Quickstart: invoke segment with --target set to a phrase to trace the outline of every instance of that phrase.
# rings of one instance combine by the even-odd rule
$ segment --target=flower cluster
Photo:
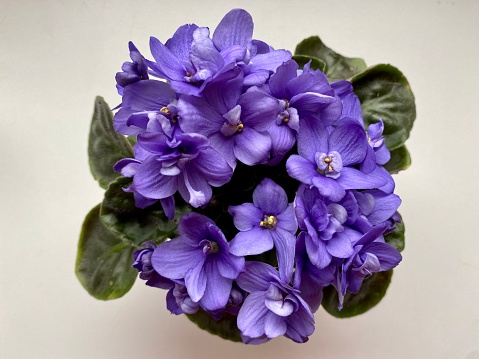
[[[346,292],[358,293],[364,279],[374,273],[391,269],[401,261],[400,253],[384,241],[383,235],[394,229],[400,198],[394,194],[394,181],[383,166],[391,158],[382,136],[384,127],[382,120],[365,128],[360,103],[350,82],[343,80],[330,83],[324,73],[307,63],[301,69],[288,50],[275,50],[266,43],[253,39],[253,22],[246,10],[234,9],[223,18],[211,37],[208,28],[185,24],[164,44],[152,36],[150,42],[151,60],[147,60],[133,44],[129,45],[131,61],[124,64],[116,79],[122,102],[113,120],[117,132],[138,138],[134,148],[135,158],[120,159],[114,169],[133,181],[125,190],[134,194],[136,207],[145,208],[159,201],[167,217],[173,220],[178,204],[189,204],[191,211],[180,218],[177,237],[160,244],[148,243],[136,253],[134,266],[148,285],[168,290],[167,307],[174,314],[193,314],[202,309],[218,320],[226,313],[237,315],[237,326],[245,343],[260,343],[283,335],[297,342],[305,342],[314,330],[314,312],[320,306],[323,288],[332,285],[336,288],[341,308]]]

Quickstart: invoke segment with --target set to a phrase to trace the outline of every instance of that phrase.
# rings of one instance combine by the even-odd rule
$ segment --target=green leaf
[[[352,82],[355,94],[357,95],[362,105],[363,117],[366,125],[372,124],[382,119],[385,127],[383,134],[385,138],[388,149],[393,150],[402,146],[408,137],[413,125],[416,116],[416,112],[414,96],[410,88],[408,81],[398,69],[391,65],[381,64],[370,68],[360,74],[353,77]]]
[[[399,251],[401,252],[405,247],[405,225],[403,220],[401,216],[401,221],[394,224],[395,228],[395,230],[389,233],[384,236],[386,242],[394,247]]]
[[[114,165],[118,160],[125,158],[130,158],[134,156],[131,146],[126,137],[115,132],[113,125],[113,118],[111,110],[102,97],[98,96],[95,101],[94,113],[92,119],[89,137],[88,151],[90,168],[93,176],[99,183],[101,187],[106,189],[111,182],[122,175],[112,169]]]
[[[210,315],[203,311],[204,310],[199,309],[199,311],[192,315],[187,315],[188,318],[193,322],[200,328],[220,337],[236,342],[242,342],[240,330],[237,327],[237,316],[232,315],[227,313],[224,313],[221,319],[217,321],[213,319]]]
[[[175,219],[170,221],[165,215],[159,202],[144,209],[136,208],[134,198],[132,193],[124,192],[123,188],[128,187],[131,183],[131,179],[120,177],[110,184],[106,192],[101,207],[100,217],[107,228],[113,233],[127,243],[133,246],[138,246],[147,241],[152,241],[159,244],[169,238],[177,237],[177,230],[178,220],[182,211],[186,209],[177,205]]]
[[[304,55],[295,55],[291,58],[298,63],[299,67],[299,68],[303,68],[305,64],[306,64],[310,61],[311,61],[310,68],[313,70],[318,70],[318,69],[324,72],[326,67],[326,63],[322,60],[318,58],[312,56]]]
[[[393,270],[375,273],[368,278],[364,280],[360,290],[357,294],[347,293],[344,299],[343,307],[340,312],[337,308],[339,304],[337,290],[331,285],[323,289],[323,299],[321,304],[328,313],[338,318],[346,318],[356,316],[364,313],[379,303],[386,293],[386,291],[390,283]]]
[[[303,41],[298,44],[295,50],[295,55],[305,55],[317,58],[323,60],[326,64],[326,68],[325,73],[331,82],[337,80],[348,79],[356,74],[360,73],[366,69],[366,65],[363,59],[357,58],[351,58],[345,57],[335,52],[326,46],[318,36],[313,36],[303,40]]]
[[[411,158],[408,150],[405,145],[401,146],[391,151],[391,157],[389,161],[384,165],[385,169],[389,171],[392,174],[396,174],[401,171],[407,169],[411,164]]]
[[[132,268],[133,258],[132,256],[134,248],[128,245],[115,236],[105,227],[100,219],[100,205],[96,205],[86,217],[82,227],[78,248],[75,271],[78,278],[83,287],[95,298],[103,300],[109,300],[121,297],[129,291],[133,284],[137,276],[137,271]]]

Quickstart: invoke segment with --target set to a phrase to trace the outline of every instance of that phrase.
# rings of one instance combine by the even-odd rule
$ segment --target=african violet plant
[[[84,221],[78,248],[76,273],[84,288],[96,298],[106,300],[122,297],[132,286],[138,274],[149,286],[166,290],[166,307],[174,314],[184,314],[200,327],[224,338],[256,344],[284,335],[297,342],[305,342],[315,329],[313,313],[321,306],[333,316],[348,317],[361,314],[377,304],[385,294],[394,268],[402,259],[400,252],[404,247],[404,224],[397,210],[402,200],[394,193],[395,184],[390,174],[406,169],[411,161],[405,145],[415,118],[414,98],[406,78],[392,65],[378,65],[367,68],[362,59],[343,57],[330,49],[317,37],[311,37],[299,43],[293,56],[288,50],[275,50],[265,42],[252,39],[253,20],[245,10],[233,9],[223,18],[211,36],[208,28],[185,24],[164,44],[154,37],[150,39],[151,60],[145,58],[131,42],[129,46],[131,61],[125,62],[116,76],[117,88],[122,100],[114,116],[102,97],[96,99],[88,147],[91,171],[106,192],[101,204],[93,208]]]

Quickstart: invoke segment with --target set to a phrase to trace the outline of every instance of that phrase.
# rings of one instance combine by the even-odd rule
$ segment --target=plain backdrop
[[[479,0],[376,1],[332,0],[195,1],[31,0],[0,0],[0,358],[258,358],[479,358],[479,317],[478,160]],[[308,343],[300,345],[282,337],[261,346],[248,346],[222,340],[195,327],[186,317],[171,315],[165,307],[165,292],[147,287],[139,280],[125,297],[111,302],[96,301],[81,287],[74,274],[77,242],[84,215],[102,199],[103,192],[88,172],[87,139],[95,95],[102,95],[112,107],[121,102],[115,88],[114,76],[128,56],[129,39],[149,58],[149,36],[165,41],[184,23],[194,23],[214,29],[224,14],[238,6],[250,11],[256,24],[254,36],[278,48],[293,50],[302,39],[317,34],[333,49],[347,56],[363,57],[368,65],[390,62],[406,74],[416,98],[418,116],[407,145],[412,155],[412,168],[396,176],[396,192],[404,200],[400,209],[406,224],[406,247],[402,264],[396,269],[386,297],[374,310],[353,319],[335,319],[320,309],[316,315],[316,330]]]

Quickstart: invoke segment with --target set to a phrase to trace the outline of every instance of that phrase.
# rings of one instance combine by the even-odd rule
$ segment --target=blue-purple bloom
[[[330,131],[318,122],[313,126],[306,126],[299,131],[298,138],[298,155],[290,155],[286,165],[288,174],[292,177],[303,183],[318,189],[320,194],[335,202],[342,199],[348,189],[372,189],[385,185],[387,181],[375,171],[367,174],[353,167],[360,163],[366,155],[368,144],[364,129],[356,122],[343,120],[341,124]]]
[[[123,135],[135,136],[134,157],[119,160],[113,169],[132,179],[132,184],[124,190],[133,194],[137,208],[146,208],[159,200],[168,219],[175,217],[175,202],[185,202],[196,209],[180,218],[177,237],[158,245],[148,241],[134,255],[134,265],[147,285],[169,290],[166,297],[167,308],[174,314],[193,314],[203,309],[215,320],[220,320],[225,312],[236,316],[243,343],[259,344],[279,336],[285,336],[297,342],[305,342],[314,330],[314,312],[320,307],[323,287],[333,285],[338,292],[341,307],[347,291],[357,294],[366,276],[395,267],[401,259],[399,252],[385,242],[384,237],[400,218],[397,209],[401,201],[394,191],[394,180],[383,166],[391,158],[383,136],[384,124],[380,121],[365,128],[360,102],[350,81],[342,80],[330,84],[325,74],[307,64],[301,70],[287,50],[276,50],[262,41],[253,39],[253,20],[245,10],[235,9],[224,16],[212,34],[208,28],[190,24],[179,27],[171,38],[164,43],[153,37],[149,38],[152,60],[146,60],[133,43],[129,43],[131,62],[125,62],[116,77],[118,91],[123,98],[114,118],[114,129]],[[252,203],[246,202],[243,195],[253,190]],[[246,262],[244,256],[260,255],[269,252]],[[226,232],[233,237],[229,243],[220,227]],[[257,258],[268,258],[270,263],[257,262]],[[252,176],[243,187],[243,176]],[[294,203],[287,203],[294,196]]]
[[[244,269],[244,258],[230,254],[229,245],[221,231],[211,219],[196,213],[190,213],[181,218],[178,227],[179,236],[158,246],[155,250],[151,258],[152,265],[159,274],[172,280],[183,280],[188,294],[192,301],[198,303],[206,310],[212,311],[223,309],[226,305],[230,296],[233,282]]]
[[[230,243],[230,250],[233,254],[241,256],[260,254],[272,249],[274,244],[277,256],[281,279],[286,282],[290,281],[294,263],[294,252],[296,240],[295,234],[297,230],[297,224],[292,203],[288,204],[286,192],[278,185],[268,178],[266,178],[257,186],[253,193],[253,203],[247,203],[237,206],[230,206],[228,210],[233,217],[234,223],[236,227],[240,231]]]
[[[272,267],[264,262],[246,262],[246,271],[238,277],[237,282],[242,289],[250,293],[246,298],[239,312],[237,322],[242,334],[249,342],[252,338],[271,339],[283,335],[297,342],[302,343],[307,341],[309,336],[314,332],[314,318],[309,306],[302,298],[298,289],[293,287],[281,280],[278,272]]]
[[[340,275],[338,271],[338,282],[336,285],[339,296],[339,309],[342,308],[344,297],[347,291],[354,293],[358,292],[364,279],[377,272],[385,271],[396,267],[402,259],[401,254],[393,247],[386,243],[375,241],[389,226],[388,222],[375,227],[362,236],[358,241],[354,243],[354,254],[342,265]]]

